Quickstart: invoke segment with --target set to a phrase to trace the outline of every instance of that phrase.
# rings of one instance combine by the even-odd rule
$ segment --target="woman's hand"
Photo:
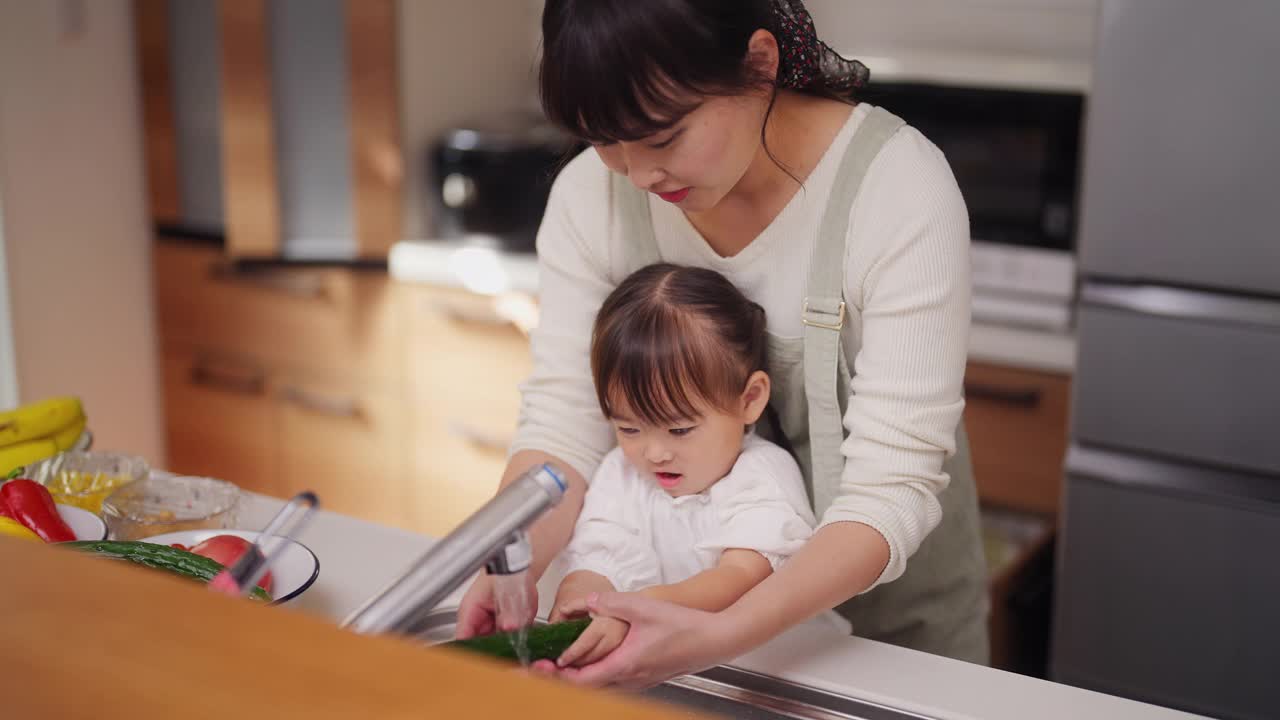
[[[579,667],[557,667],[548,662],[538,662],[533,670],[556,675],[579,684],[637,689],[649,687],[686,673],[700,671],[731,658],[737,652],[730,641],[732,630],[725,615],[690,609],[645,597],[637,593],[600,593],[586,597],[585,608],[594,618],[613,618],[630,625],[629,630],[619,646],[596,662]]]
[[[538,607],[538,591],[531,574],[527,575],[527,590],[530,601],[528,618],[501,618],[502,625],[500,628],[494,591],[493,578],[487,574],[481,574],[471,585],[460,602],[454,636],[458,639],[465,639],[480,635],[485,635],[504,630],[514,630],[532,623]]]

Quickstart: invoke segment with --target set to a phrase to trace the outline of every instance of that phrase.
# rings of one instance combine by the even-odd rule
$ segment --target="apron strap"
[[[621,230],[621,240],[610,253],[610,280],[614,286],[618,285],[630,274],[644,267],[661,261],[649,204],[649,194],[637,188],[624,176],[610,172],[613,206]]]
[[[873,107],[851,139],[839,168],[823,218],[812,258],[803,309],[805,386],[808,415],[809,444],[812,466],[812,498],[815,512],[820,516],[837,496],[843,468],[843,457],[839,449],[844,439],[839,385],[840,363],[840,337],[845,323],[844,276],[844,254],[851,210],[865,174],[883,146],[905,123],[881,107]],[[649,205],[649,194],[638,189],[623,175],[611,174],[612,203],[622,240],[610,250],[610,279],[615,285],[640,268],[661,261]]]
[[[811,261],[803,314],[805,385],[812,470],[812,498],[816,514],[820,517],[837,497],[844,464],[840,448],[845,439],[839,394],[840,340],[846,317],[844,291],[845,247],[852,207],[868,169],[884,145],[905,123],[880,107],[874,107],[858,128],[848,146],[838,171],[822,221]]]

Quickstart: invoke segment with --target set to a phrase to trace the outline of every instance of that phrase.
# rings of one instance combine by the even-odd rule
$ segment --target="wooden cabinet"
[[[404,527],[412,526],[405,479],[403,403],[394,388],[373,386],[353,380],[309,380],[290,373],[277,380],[274,397],[280,439],[279,452],[281,495],[289,495],[305,489],[316,489],[325,507],[361,517]]]
[[[1006,508],[1048,515],[1056,515],[1061,494],[1063,463],[1066,449],[1070,378],[1066,376],[971,362],[966,373],[965,386],[966,403],[965,418],[971,444],[975,476],[981,502]]]
[[[393,383],[399,380],[401,359],[398,321],[389,282],[384,274],[342,269],[239,265],[223,257],[215,248],[189,244],[160,242],[155,249],[158,320],[164,339],[229,350],[236,354],[256,358],[275,367],[316,371],[342,377],[358,377],[374,382]]]
[[[989,621],[992,666],[1041,677],[1046,670],[1054,539],[1068,436],[1069,376],[977,363],[969,364],[965,382],[966,407],[965,416],[979,497],[983,505],[983,527],[990,572],[991,615]]]
[[[519,385],[531,371],[529,339],[499,309],[492,298],[454,289],[394,284],[382,273],[332,268],[244,267],[229,263],[215,247],[161,241],[155,251],[159,321],[166,372],[164,390],[170,463],[174,471],[225,478],[251,490],[284,498],[304,488],[317,491],[325,508],[438,536],[447,532],[492,496],[503,471],[519,408]]]
[[[220,159],[217,229],[225,235],[226,254],[237,258],[280,259],[291,242],[304,241],[316,231],[301,208],[331,208],[344,201],[342,229],[319,221],[326,231],[349,235],[354,256],[369,259],[385,258],[401,234],[405,158],[401,150],[397,10],[396,0],[356,0],[288,6],[263,0],[224,0],[210,4],[163,0],[135,0],[135,25],[152,218],[158,223],[189,226],[199,218],[193,207],[204,203],[182,194],[203,187],[199,180],[209,172],[209,150]],[[345,116],[330,134],[308,135],[316,113]],[[296,73],[290,68],[313,67],[317,58],[332,62],[333,72]],[[314,172],[310,160],[327,157],[326,172]],[[171,78],[188,79],[194,75],[214,79],[205,83],[171,82]],[[193,155],[191,141],[204,147],[204,152]],[[214,107],[217,118],[202,117]]]
[[[516,426],[520,400],[519,385],[531,371],[531,358],[527,337],[496,309],[493,299],[454,289],[403,285],[398,288],[406,328],[407,378],[411,485],[418,527],[431,534],[446,533],[493,495],[506,463],[507,449]]]
[[[218,248],[161,241],[155,249],[157,303],[165,369],[166,434],[170,467],[173,471],[224,478],[251,490],[284,498],[305,488],[317,491],[325,507],[374,521],[414,528],[407,482],[401,332],[390,283],[385,274],[332,268],[238,268],[226,261]]]
[[[268,389],[266,369],[258,363],[174,343],[163,349],[165,435],[169,469],[180,473],[223,478],[252,491],[279,495],[276,450],[279,444]]]

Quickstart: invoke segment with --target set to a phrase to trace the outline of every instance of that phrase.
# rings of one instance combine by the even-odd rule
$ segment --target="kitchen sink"
[[[700,673],[680,677],[640,693],[648,698],[693,709],[705,714],[748,720],[927,720],[926,716],[819,690],[773,677],[725,666],[719,666]]]
[[[925,716],[800,685],[774,677],[726,666],[719,666],[700,673],[682,676],[638,694],[651,700],[694,710],[702,714],[744,720],[930,720]],[[425,615],[415,623],[411,635],[429,644],[436,644],[453,639],[456,622],[456,608],[439,608]]]

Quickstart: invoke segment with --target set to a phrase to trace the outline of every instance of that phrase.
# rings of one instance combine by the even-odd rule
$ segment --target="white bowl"
[[[286,540],[286,545],[269,569],[273,576],[273,586],[272,590],[273,604],[283,603],[297,597],[314,583],[319,573],[319,561],[315,554],[304,545],[293,540]],[[260,533],[255,531],[220,529],[204,529],[168,533],[142,538],[143,542],[167,545],[176,543],[191,547],[209,538],[220,535],[234,535],[256,543]]]
[[[56,508],[61,518],[70,528],[78,541],[97,541],[107,539],[107,526],[101,518],[94,514],[79,507],[58,503]]]

